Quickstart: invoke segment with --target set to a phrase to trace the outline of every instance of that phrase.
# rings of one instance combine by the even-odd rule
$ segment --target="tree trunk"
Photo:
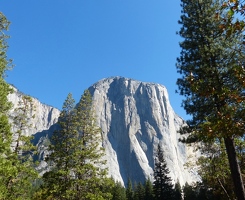
[[[235,195],[236,193],[237,200],[245,200],[245,194],[243,182],[240,169],[237,158],[236,153],[234,142],[234,140],[230,137],[225,137],[224,139],[229,162],[230,168],[235,190]]]

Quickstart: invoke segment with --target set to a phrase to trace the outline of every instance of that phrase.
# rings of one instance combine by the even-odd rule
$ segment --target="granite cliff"
[[[121,77],[112,77],[100,81],[91,86],[89,89],[93,97],[93,101],[97,118],[97,124],[102,130],[102,145],[105,149],[106,153],[106,158],[110,176],[126,185],[128,178],[135,182],[143,181],[148,177],[152,179],[155,153],[158,144],[160,143],[164,151],[165,157],[171,176],[174,181],[179,180],[182,185],[186,182],[192,182],[198,180],[198,176],[193,169],[186,169],[184,166],[190,156],[195,156],[191,147],[188,147],[178,141],[180,136],[177,131],[184,122],[173,110],[169,101],[167,90],[164,86],[153,83],[147,83]],[[41,160],[39,169],[40,173],[48,169],[48,165],[42,160],[48,152],[46,147],[48,139],[56,127],[55,124],[57,121],[60,111],[52,107],[40,103],[37,99],[32,99],[36,108],[36,117],[32,123],[34,127],[26,131],[26,134],[34,135],[34,143],[38,146],[39,154],[37,159]],[[10,101],[16,106],[21,93],[16,90],[9,97]]]
[[[152,178],[153,173],[155,152],[159,142],[164,150],[165,157],[171,176],[174,181],[179,180],[181,184],[195,181],[199,178],[193,169],[185,169],[184,165],[187,161],[189,156],[194,156],[193,149],[177,141],[179,138],[178,128],[185,122],[173,110],[170,104],[166,87],[159,84],[151,83],[147,83],[121,77],[112,77],[100,81],[89,88],[92,95],[99,127],[101,127],[103,136],[103,145],[106,151],[106,157],[109,169],[109,174],[117,180],[126,184],[129,177],[133,181],[143,181],[148,177]]]
[[[35,109],[35,110],[30,111],[31,114],[35,116],[30,123],[31,125],[29,129],[24,132],[25,135],[32,135],[34,136],[33,143],[37,146],[38,150],[38,155],[35,159],[40,161],[40,163],[38,169],[39,170],[41,174],[48,169],[48,165],[47,164],[44,160],[45,156],[49,153],[47,150],[47,145],[49,142],[49,138],[52,133],[56,128],[56,123],[57,123],[60,112],[59,110],[51,106],[42,103],[37,99],[32,97],[32,103]],[[13,106],[10,112],[10,121],[14,111],[18,106],[19,101],[21,100],[21,96],[25,94],[19,91],[15,88],[13,88],[14,92],[8,96],[9,101],[11,101],[13,105]],[[13,131],[15,131],[14,129],[13,127]]]

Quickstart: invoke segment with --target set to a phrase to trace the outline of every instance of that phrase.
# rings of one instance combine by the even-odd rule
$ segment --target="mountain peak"
[[[169,101],[167,90],[164,86],[159,84],[139,81],[123,77],[117,76],[100,80],[88,89],[92,92],[99,127],[103,130],[103,144],[106,150],[109,172],[111,176],[125,184],[126,184],[129,177],[135,182],[142,182],[148,177],[153,178],[153,173],[155,152],[158,144],[162,146],[166,156],[166,160],[171,173],[170,174],[174,181],[179,180],[181,184],[194,181],[197,177],[184,169],[184,165],[187,160],[189,150],[184,144],[177,142],[180,136],[178,130],[183,123],[182,119],[174,113]]]
[[[168,97],[167,89],[162,85],[155,83],[144,82],[118,76],[100,80],[89,88],[91,92],[97,120],[97,124],[102,130],[102,145],[105,149],[105,157],[107,164],[109,175],[126,186],[128,179],[134,182],[143,182],[148,178],[153,179],[153,175],[154,161],[158,144],[162,147],[167,165],[170,171],[170,176],[174,182],[178,180],[182,186],[187,182],[190,183],[200,180],[194,169],[187,169],[183,166],[191,155],[193,160],[197,156],[193,153],[193,149],[178,141],[180,137],[178,130],[184,123],[183,119],[175,114],[170,104]],[[56,109],[41,103],[36,99],[32,99],[36,109],[36,113],[37,118],[32,120],[34,127],[29,130],[26,130],[25,134],[34,136],[34,141],[38,148],[39,154],[40,165],[38,169],[41,173],[48,170],[49,166],[44,160],[45,156],[49,153],[47,147],[48,139],[56,128],[56,124],[60,111]],[[16,90],[13,94],[9,95],[9,100],[13,102],[14,108],[18,106],[18,102],[23,94]]]

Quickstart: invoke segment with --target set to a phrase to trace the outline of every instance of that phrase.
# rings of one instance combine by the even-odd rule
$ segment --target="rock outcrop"
[[[49,106],[40,102],[38,99],[32,97],[32,103],[35,109],[33,113],[35,116],[32,121],[31,123],[32,123],[31,129],[27,130],[27,134],[29,135],[33,135],[39,132],[41,132],[45,130],[47,130],[58,121],[58,119],[60,112],[59,110],[51,106]],[[15,88],[13,88],[14,92],[8,96],[9,101],[11,101],[13,105],[12,110],[11,108],[10,114],[14,112],[14,108],[15,110],[18,106],[19,101],[21,100],[21,96],[24,95],[24,94],[19,91]]]
[[[170,171],[171,176],[174,181],[178,180],[182,186],[185,182],[191,182],[196,181],[198,177],[195,172],[185,169],[184,165],[187,161],[189,155],[194,155],[192,149],[177,141],[180,137],[178,130],[185,121],[175,114],[170,104],[166,87],[159,84],[141,82],[130,79],[119,77],[112,77],[100,81],[89,88],[92,94],[99,127],[102,129],[103,142],[106,152],[106,157],[109,170],[109,174],[117,180],[126,184],[129,177],[134,182],[143,182],[148,177],[152,179],[153,175],[154,161],[156,149],[158,144],[162,146],[167,164]]]
[[[38,99],[34,98],[32,98],[32,103],[34,108],[36,108],[29,112],[29,114],[36,115],[35,116],[29,124],[31,124],[30,128],[27,129],[23,134],[30,136],[34,136],[33,143],[37,146],[38,150],[38,155],[35,159],[39,160],[40,162],[38,169],[39,170],[41,174],[47,170],[48,169],[48,165],[47,164],[44,160],[45,156],[49,153],[47,150],[47,145],[49,142],[49,138],[52,134],[55,129],[56,129],[56,125],[55,124],[57,123],[60,112],[59,110],[51,106],[41,103]],[[14,92],[8,96],[9,101],[11,101],[13,105],[9,115],[10,115],[10,121],[15,109],[17,108],[23,94],[15,88],[13,88]]]
[[[98,126],[102,128],[102,144],[105,149],[106,153],[107,166],[109,170],[109,175],[126,186],[129,177],[132,182],[142,182],[147,178],[153,179],[154,158],[158,143],[163,147],[165,157],[171,176],[174,181],[178,180],[182,186],[186,181],[190,183],[197,180],[198,177],[194,170],[187,169],[183,166],[187,161],[190,155],[195,155],[190,147],[187,147],[178,141],[180,136],[177,131],[184,122],[184,120],[175,114],[169,102],[167,90],[164,86],[158,84],[142,82],[120,77],[113,77],[99,81],[89,88],[92,95],[96,113]],[[44,159],[47,153],[47,149],[48,139],[56,128],[55,124],[61,111],[52,107],[41,103],[36,99],[32,99],[36,109],[35,118],[32,123],[34,125],[31,130],[27,130],[26,134],[34,135],[34,143],[38,146],[39,154],[38,159],[41,161],[38,169],[41,173],[48,170],[48,166]],[[9,95],[9,100],[13,102],[15,108],[19,99],[22,94],[16,90],[13,94]]]

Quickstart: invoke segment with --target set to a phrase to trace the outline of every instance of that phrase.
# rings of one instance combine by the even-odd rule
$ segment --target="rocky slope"
[[[89,88],[92,95],[96,113],[98,126],[102,129],[103,146],[105,147],[107,163],[110,176],[126,185],[129,177],[134,182],[144,181],[148,177],[152,179],[155,153],[158,143],[162,145],[169,170],[171,176],[174,181],[179,180],[182,185],[186,182],[191,182],[195,181],[199,178],[193,169],[185,169],[184,165],[187,161],[189,156],[195,156],[191,148],[184,145],[178,141],[180,135],[176,132],[185,121],[175,114],[169,102],[167,90],[164,86],[158,84],[141,82],[121,77],[112,77],[100,81]],[[37,99],[32,99],[36,108],[36,117],[32,123],[36,125],[25,133],[35,136],[34,142],[38,147],[40,153],[39,156],[41,163],[39,168],[40,172],[47,170],[49,166],[42,160],[48,152],[46,146],[48,142],[47,138],[51,135],[55,127],[60,111],[52,107],[40,103]],[[10,95],[9,98],[16,107],[21,94],[15,89],[15,93]]]

